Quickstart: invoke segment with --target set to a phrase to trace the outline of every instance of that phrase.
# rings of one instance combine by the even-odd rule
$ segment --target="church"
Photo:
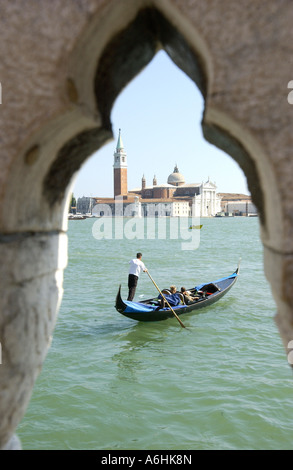
[[[127,216],[152,216],[159,217],[163,216],[178,217],[207,217],[214,216],[221,211],[221,198],[216,194],[217,185],[209,180],[204,183],[186,183],[184,177],[179,171],[177,164],[175,164],[174,170],[168,177],[166,183],[158,184],[155,175],[151,185],[148,185],[143,174],[140,187],[128,190],[127,173],[127,156],[122,139],[121,130],[120,128],[116,148],[114,154],[113,174],[114,184],[114,198],[94,198],[95,205],[92,213],[98,216],[114,214]],[[120,201],[119,208],[120,206],[119,214],[117,214],[117,207],[115,208],[115,199]],[[111,213],[105,209],[107,205],[111,208]]]

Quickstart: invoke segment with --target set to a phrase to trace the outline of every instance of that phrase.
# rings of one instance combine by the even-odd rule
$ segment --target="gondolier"
[[[129,290],[128,297],[127,301],[132,301],[135,295],[135,293],[138,281],[139,276],[142,271],[146,273],[147,269],[144,264],[141,260],[142,256],[142,253],[137,253],[136,258],[132,259],[129,263],[130,264],[128,280],[128,286]]]

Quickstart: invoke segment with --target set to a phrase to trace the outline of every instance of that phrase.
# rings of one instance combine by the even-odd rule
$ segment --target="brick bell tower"
[[[125,195],[128,193],[127,182],[127,155],[124,148],[121,136],[121,129],[119,129],[119,134],[116,149],[114,153],[114,166],[113,164],[114,172],[114,197],[120,195]]]

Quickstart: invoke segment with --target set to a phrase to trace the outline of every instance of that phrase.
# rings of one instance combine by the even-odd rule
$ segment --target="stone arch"
[[[48,59],[47,74],[49,89],[41,84],[30,90],[33,97],[40,95],[40,101],[29,102],[30,93],[25,96],[25,124],[17,116],[15,125],[8,119],[5,127],[17,133],[18,140],[6,138],[4,144],[6,155],[1,193],[2,207],[0,216],[2,264],[1,268],[5,294],[1,300],[4,314],[0,324],[4,364],[1,369],[0,447],[8,446],[13,432],[26,409],[34,383],[46,354],[62,294],[62,273],[66,263],[66,224],[63,219],[63,211],[70,182],[84,160],[112,137],[110,113],[113,102],[121,90],[151,59],[159,48],[164,48],[174,62],[197,84],[205,99],[205,110],[202,124],[205,137],[236,159],[246,175],[253,200],[259,210],[267,276],[271,282],[279,310],[278,321],[285,345],[292,335],[292,294],[285,291],[284,276],[292,280],[292,217],[290,206],[292,191],[288,196],[282,184],[293,164],[288,155],[290,133],[284,117],[288,117],[288,103],[282,102],[279,111],[268,119],[267,114],[275,109],[281,95],[270,97],[279,79],[288,82],[288,61],[280,62],[277,76],[270,61],[264,60],[269,52],[268,42],[257,34],[259,27],[269,30],[272,14],[276,23],[273,32],[281,50],[283,38],[277,31],[290,31],[289,3],[284,1],[281,8],[268,1],[266,13],[259,19],[257,2],[244,7],[244,0],[237,2],[182,2],[178,5],[168,0],[109,2],[76,2],[67,10],[56,0],[47,20],[52,27],[54,21],[64,26],[60,41],[55,40],[49,55],[47,38],[54,38],[49,29],[40,40],[39,54]],[[42,23],[39,6],[29,12],[25,10],[26,26]],[[262,80],[259,60],[271,78],[259,94],[258,86],[251,86],[251,79]],[[276,141],[282,148],[278,169],[275,160],[276,145],[269,136],[271,132],[277,132],[283,124],[285,128]],[[35,80],[41,75],[37,69],[38,52],[31,60],[36,68],[33,73]],[[239,16],[249,27],[248,32],[237,23]],[[247,53],[252,43],[256,47],[252,59]],[[225,32],[217,20],[220,16],[225,23]],[[22,31],[29,43],[32,33]],[[268,97],[272,98],[266,109],[263,104]],[[47,96],[52,100],[48,103],[41,99]],[[6,11],[11,8],[6,0]]]

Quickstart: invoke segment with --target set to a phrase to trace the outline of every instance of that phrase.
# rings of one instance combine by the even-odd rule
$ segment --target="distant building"
[[[242,199],[233,199],[232,194],[230,200],[227,194],[217,194],[217,188],[215,183],[211,182],[209,178],[205,183],[186,183],[184,177],[179,171],[177,164],[175,165],[174,170],[167,178],[167,183],[158,184],[156,176],[153,177],[152,185],[147,185],[145,176],[143,175],[141,181],[141,186],[128,191],[127,174],[127,155],[122,141],[121,130],[120,128],[116,148],[114,154],[113,174],[114,182],[114,198],[93,198],[93,214],[97,216],[127,216],[131,217],[136,216],[140,217],[149,216],[160,217],[164,216],[177,217],[186,217],[190,216],[199,217],[210,217],[222,212],[233,212],[248,208],[250,213],[254,213],[255,208],[251,202],[250,196],[241,195]],[[116,203],[119,198],[119,204]]]
[[[83,214],[89,214],[92,212],[93,200],[91,197],[83,197],[77,199],[77,212]]]
[[[114,166],[113,164],[114,172],[114,196],[124,195],[128,193],[127,186],[127,155],[124,149],[121,134],[121,129],[119,129],[119,134],[115,153],[114,154]]]
[[[233,193],[220,193],[219,195],[221,198],[221,212],[228,215],[238,215],[253,216],[257,215],[257,209],[251,200],[251,196],[243,194]]]

